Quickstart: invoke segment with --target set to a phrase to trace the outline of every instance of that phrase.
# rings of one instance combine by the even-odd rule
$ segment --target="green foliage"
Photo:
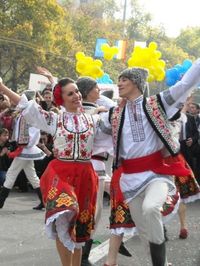
[[[184,30],[182,30],[181,34],[177,37],[176,42],[178,46],[179,46],[192,57],[195,58],[199,57],[200,53],[200,27],[190,27],[192,28],[187,28]]]
[[[75,52],[82,51],[89,56],[94,56],[95,43],[97,38],[107,38],[110,45],[114,45],[116,40],[123,39],[128,39],[127,59],[129,58],[134,46],[134,41],[145,41],[148,43],[152,41],[156,41],[162,54],[163,59],[167,62],[167,67],[171,67],[175,64],[180,63],[186,58],[194,59],[200,55],[200,28],[190,28],[183,30],[177,39],[168,38],[165,33],[165,29],[159,26],[153,28],[152,23],[151,15],[143,9],[138,0],[132,0],[130,8],[131,15],[124,25],[122,20],[123,6],[117,5],[118,1],[110,0],[104,0],[94,1],[94,4],[86,4],[82,5],[78,8],[74,6],[74,1],[70,0],[48,0],[44,1],[38,0],[0,0],[0,74],[7,85],[15,90],[27,87],[30,72],[35,72],[35,65],[41,65],[48,68],[57,77],[69,76],[73,78],[77,78],[77,74],[75,70]],[[109,73],[112,79],[116,80],[119,72],[128,65],[124,62],[118,60],[108,61],[103,60],[105,72]]]

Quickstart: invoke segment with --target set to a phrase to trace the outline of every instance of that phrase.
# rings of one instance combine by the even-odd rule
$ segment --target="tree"
[[[189,27],[181,31],[180,35],[176,38],[176,44],[180,47],[192,58],[198,58],[200,53],[200,27]]]
[[[0,36],[0,74],[4,79],[6,84],[15,90],[17,90],[17,86],[27,84],[29,75],[36,65],[46,65],[56,74],[60,73],[62,75],[68,68],[64,69],[63,66],[71,65],[73,54],[71,51],[72,47],[78,50],[79,45],[74,40],[73,33],[70,26],[67,22],[64,10],[53,0],[44,1],[34,0],[20,0],[18,1],[11,0],[7,1],[1,1],[0,6]]]

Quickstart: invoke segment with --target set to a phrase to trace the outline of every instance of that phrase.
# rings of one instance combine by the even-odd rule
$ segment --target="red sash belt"
[[[164,162],[164,159],[160,151],[154,153],[153,154],[138,158],[133,159],[123,160],[122,163],[123,173],[128,174],[135,173],[139,173],[147,171],[151,171],[157,174],[169,175],[182,176],[186,176],[190,174],[190,173],[189,169],[185,168],[185,167],[182,161],[177,162],[173,162],[168,164]]]

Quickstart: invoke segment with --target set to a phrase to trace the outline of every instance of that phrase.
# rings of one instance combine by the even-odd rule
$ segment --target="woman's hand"
[[[47,77],[51,84],[53,84],[54,83],[53,76],[50,71],[43,67],[37,67],[36,69],[38,74],[42,75],[46,77]]]

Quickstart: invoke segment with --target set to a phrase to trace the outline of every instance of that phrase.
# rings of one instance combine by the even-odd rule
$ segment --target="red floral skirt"
[[[71,210],[74,214],[73,218],[70,223],[69,229],[69,233],[73,241],[78,242],[84,242],[90,239],[91,232],[94,228],[94,218],[95,212],[97,191],[98,185],[98,178],[93,168],[91,163],[70,162],[62,161],[56,159],[51,161],[48,166],[41,178],[40,185],[44,203],[46,208],[45,222],[52,216],[58,213],[62,213],[67,210]]]
[[[110,226],[111,229],[122,228],[120,227],[127,228],[135,227],[135,224],[131,217],[130,211],[128,206],[129,205],[125,203],[123,194],[120,187],[120,178],[123,171],[121,166],[118,169],[114,171],[111,182],[110,191],[111,205]],[[178,203],[179,199],[179,194],[177,191],[177,193],[171,196],[169,196],[163,206],[162,214],[164,218],[165,217],[173,213]]]
[[[195,178],[192,170],[189,165],[184,158],[182,154],[178,154],[180,155],[178,155],[174,157],[171,156],[164,159],[166,163],[177,162],[181,162],[185,167],[186,168],[190,170],[190,174],[186,176],[175,176],[175,183],[178,191],[179,191],[182,201],[186,203],[189,202],[193,201],[200,198],[200,189],[198,184]]]

